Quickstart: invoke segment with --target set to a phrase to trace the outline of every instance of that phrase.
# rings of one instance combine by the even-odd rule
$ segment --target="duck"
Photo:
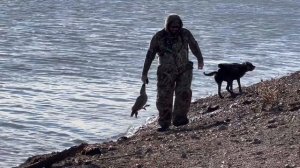
[[[140,90],[140,94],[137,98],[133,106],[132,105],[131,113],[131,118],[132,116],[133,118],[134,114],[137,119],[138,111],[142,109],[146,110],[146,107],[150,105],[146,105],[148,97],[146,93],[146,84],[144,83],[141,88]]]

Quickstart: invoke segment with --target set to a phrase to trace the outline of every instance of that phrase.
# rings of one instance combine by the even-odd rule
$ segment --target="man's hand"
[[[204,63],[202,62],[198,62],[198,69],[203,69]]]
[[[142,75],[141,80],[143,83],[144,84],[148,84],[149,80],[148,82],[148,76],[146,75]]]

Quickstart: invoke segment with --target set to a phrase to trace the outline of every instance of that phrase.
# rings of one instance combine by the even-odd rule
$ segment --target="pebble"
[[[256,151],[256,155],[260,155],[265,154],[261,151],[257,152]]]
[[[108,148],[108,151],[113,151],[118,149],[114,146],[110,145]]]
[[[270,123],[275,123],[277,119],[275,118],[271,119],[267,122]]]
[[[187,154],[184,152],[182,152],[181,157],[182,158],[187,158]]]
[[[85,155],[95,155],[99,154],[99,155],[103,153],[101,152],[100,148],[96,147],[91,147],[93,148],[87,148],[83,150],[82,154]]]
[[[295,165],[286,164],[285,167],[286,168],[295,168]]]
[[[256,138],[256,139],[253,140],[252,144],[261,144],[263,142],[261,140]]]
[[[214,106],[209,106],[205,112],[203,113],[209,113],[214,111],[220,108],[219,107],[218,105]]]
[[[140,164],[136,164],[136,167],[138,168],[142,168],[144,166]]]
[[[194,139],[200,139],[200,137],[196,135],[191,135],[191,138]]]
[[[226,130],[227,129],[227,125],[220,125],[218,129],[219,131]]]
[[[275,128],[279,127],[275,124],[271,124],[266,126],[268,127],[266,128]]]
[[[120,142],[118,143],[128,140],[128,137],[123,136],[119,138],[118,137],[117,142]]]
[[[245,100],[242,104],[244,105],[248,105],[254,102],[252,101],[254,100]]]
[[[237,108],[239,105],[236,103],[232,104],[231,103],[230,108]]]

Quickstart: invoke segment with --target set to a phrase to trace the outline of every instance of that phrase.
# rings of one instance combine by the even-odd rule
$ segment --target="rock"
[[[236,103],[232,104],[231,103],[230,108],[237,108],[238,106],[238,104]]]
[[[150,137],[148,138],[146,138],[145,141],[151,141],[153,139]]]
[[[97,155],[97,154],[101,155],[102,153],[100,148],[96,147],[86,147],[81,153],[81,154],[86,155]]]
[[[218,128],[219,131],[226,130],[228,128],[227,125],[220,125]]]
[[[286,164],[285,167],[286,168],[295,168],[295,165]]]
[[[261,144],[263,142],[259,139],[254,139],[252,143],[253,144]]]
[[[118,137],[117,142],[119,142],[120,143],[125,141],[128,140],[128,137],[123,136],[119,138]]]
[[[112,151],[117,150],[117,147],[111,145],[108,147],[108,151]]]
[[[150,147],[146,149],[145,154],[152,154],[153,152],[152,147],[151,149]]]
[[[240,141],[236,139],[234,139],[229,141],[236,143],[240,143]]]
[[[84,163],[86,165],[82,165],[81,168],[100,168],[100,167],[91,163],[91,161],[88,161]]]
[[[289,111],[296,111],[300,109],[300,105],[296,105],[294,106],[289,108]]]
[[[190,136],[192,137],[190,138],[195,139],[200,139],[200,137],[194,134]]]
[[[251,100],[246,100],[241,104],[246,105],[248,105],[253,103],[255,101]]]
[[[277,118],[272,118],[274,119],[270,119],[268,122],[269,124],[274,123],[277,121]]]
[[[261,151],[255,153],[256,155],[260,155],[265,154]]]
[[[145,153],[144,152],[142,148],[140,148],[136,150],[135,153],[139,158],[143,158]]]
[[[136,164],[136,167],[138,168],[142,168],[144,166],[140,164]]]
[[[183,159],[187,158],[187,156],[186,152],[182,152],[181,157],[181,158],[185,158]]]
[[[205,112],[204,111],[204,115],[205,113],[209,113],[214,111],[220,108],[219,107],[218,105],[214,106],[209,106]]]
[[[271,124],[266,126],[268,127],[266,128],[277,128],[279,126],[276,124]]]

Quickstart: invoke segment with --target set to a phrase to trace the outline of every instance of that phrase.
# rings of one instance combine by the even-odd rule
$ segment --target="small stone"
[[[214,106],[209,106],[206,111],[205,113],[209,113],[214,111],[220,108],[219,107],[218,105]]]
[[[84,166],[82,167],[87,168],[94,168],[94,164],[93,166],[92,161],[88,160],[86,162],[85,160],[83,164]]]
[[[142,168],[144,166],[140,164],[136,164],[136,167],[138,168]]]
[[[147,148],[145,152],[145,154],[152,154],[153,152],[152,148]]]
[[[219,131],[226,130],[227,129],[227,125],[220,125],[218,129]]]
[[[234,134],[230,134],[231,137],[236,137],[238,135]]]
[[[285,164],[285,168],[294,168],[295,166],[296,165]]]
[[[108,148],[108,151],[113,151],[118,149],[114,146],[110,145]]]
[[[288,110],[291,111],[296,111],[300,109],[300,105],[298,106],[292,107]]]
[[[264,153],[261,151],[257,152],[256,151],[256,155],[262,155]]]
[[[266,128],[275,128],[279,127],[275,124],[271,124],[266,126],[268,127]]]
[[[172,145],[168,145],[169,150],[170,149],[173,149],[175,147]]]
[[[237,108],[238,106],[238,104],[236,103],[232,104],[231,103],[230,108]]]
[[[267,122],[270,123],[275,123],[276,122],[276,118],[272,118],[274,119],[271,119]]]
[[[200,139],[200,137],[196,135],[191,135],[191,138],[194,139]]]
[[[100,155],[102,153],[100,149],[101,148],[95,147],[87,147],[89,148],[85,148],[81,153],[84,155],[95,155],[99,154]]]
[[[146,138],[145,141],[151,141],[153,139],[150,137],[148,138]]]
[[[187,158],[187,155],[184,151],[181,155],[181,158]]]
[[[240,141],[236,139],[232,140],[231,141],[231,142],[238,143],[240,143]]]
[[[253,144],[261,144],[263,142],[259,139],[254,139],[252,143]]]
[[[248,105],[254,102],[252,101],[254,100],[245,100],[242,104],[244,105]]]
[[[120,142],[118,143],[128,140],[128,137],[123,136],[119,138],[118,137],[117,142]]]

